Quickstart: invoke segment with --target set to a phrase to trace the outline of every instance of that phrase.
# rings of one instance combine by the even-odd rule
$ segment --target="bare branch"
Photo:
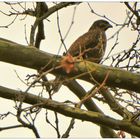
[[[80,4],[80,2],[60,2],[60,3],[48,9],[50,10],[39,19],[40,20],[41,20],[45,19],[52,14],[57,11],[65,7],[77,4]]]
[[[70,131],[74,128],[75,120],[73,117],[70,122],[70,124],[66,131],[62,136],[62,138],[68,138],[69,136]]]
[[[17,19],[18,15],[16,15],[12,21],[10,21],[12,22],[8,24],[3,26],[0,26],[0,28],[7,28],[12,25],[15,21]]]
[[[12,126],[2,127],[0,127],[0,131],[11,129],[15,128],[24,127],[23,125],[16,125]]]
[[[58,32],[60,37],[61,43],[62,43],[64,47],[66,52],[67,52],[67,48],[64,42],[63,37],[61,31],[59,20],[59,14],[57,10],[57,20]]]
[[[124,2],[124,3],[131,12],[138,18],[140,18],[140,17],[137,11],[132,8],[129,4],[128,2]],[[135,3],[137,3],[136,1]]]
[[[56,101],[50,100],[51,99],[40,98],[41,103],[38,103],[38,96],[31,94],[27,94],[20,92],[18,92],[14,90],[7,89],[6,95],[4,95],[5,93],[0,92],[0,96],[2,97],[6,97],[6,98],[10,96],[15,97],[15,93],[19,95],[20,96],[24,96],[24,102],[31,104],[35,104],[39,107],[41,107],[46,108],[51,110],[56,111],[66,116],[67,116],[83,120],[87,121],[92,122],[98,125],[107,125],[107,126],[116,130],[122,130],[132,134],[138,137],[140,137],[140,128],[136,125],[132,123],[128,120],[116,120],[108,116],[104,115],[100,113],[89,111],[88,111],[81,109],[68,106],[63,104]],[[25,125],[26,127],[26,124]]]
[[[119,24],[115,22],[109,18],[105,15],[101,15],[94,11],[90,4],[88,3],[90,2],[87,3],[91,11],[91,13],[92,13],[102,18],[104,18],[109,21],[116,25],[117,26],[122,26],[124,24]]]

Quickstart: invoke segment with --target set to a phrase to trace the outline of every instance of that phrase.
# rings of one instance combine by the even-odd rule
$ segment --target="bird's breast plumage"
[[[68,51],[68,53],[69,53],[73,56],[77,56],[83,53],[83,58],[93,62],[99,63],[101,60],[104,54],[106,46],[106,38],[105,31],[101,30],[100,28],[96,28],[96,29],[89,30],[88,32],[78,38],[70,47]]]

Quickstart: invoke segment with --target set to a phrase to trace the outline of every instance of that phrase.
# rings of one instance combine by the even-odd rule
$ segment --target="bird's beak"
[[[106,25],[105,31],[110,28],[114,28],[113,27],[111,24],[107,24],[109,25]]]
[[[114,27],[110,24],[109,23],[108,28],[112,28]]]

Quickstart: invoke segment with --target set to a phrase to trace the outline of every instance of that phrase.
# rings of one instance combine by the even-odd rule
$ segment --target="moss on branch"
[[[52,68],[53,66],[54,70],[51,71],[52,74],[61,74],[71,78],[72,77],[73,77],[84,80],[91,83],[94,83],[93,78],[97,81],[101,83],[104,79],[107,73],[109,72],[109,76],[106,82],[106,85],[112,87],[116,87],[120,88],[134,91],[140,93],[140,75],[138,74],[132,73],[128,71],[117,68],[110,67],[86,61],[87,62],[77,62],[75,65],[77,71],[71,72],[70,74],[66,74],[65,70],[60,69],[56,69],[54,68],[59,65],[61,60],[61,56],[57,57],[57,60],[55,55],[44,52],[34,48],[21,45],[7,40],[0,38],[0,61],[1,61],[13,64],[39,70],[45,66],[46,66],[45,69],[46,71]]]
[[[24,102],[30,104],[35,105],[34,107],[38,106],[55,111],[66,116],[71,117],[82,120],[92,122],[98,125],[102,125],[107,126],[110,128],[117,130],[123,130],[134,135],[138,137],[140,137],[140,127],[137,126],[133,124],[128,120],[117,120],[107,116],[101,113],[91,111],[87,111],[82,109],[77,108],[68,106],[63,103],[59,103],[59,102],[44,98],[40,98],[37,96],[29,93],[25,93],[23,92],[10,89],[0,86],[0,96],[4,98],[12,100],[16,99],[21,96],[24,97]]]

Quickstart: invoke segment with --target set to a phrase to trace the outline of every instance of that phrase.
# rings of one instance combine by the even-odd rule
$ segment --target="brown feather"
[[[96,29],[90,30],[86,33],[78,38],[70,47],[68,51],[68,53],[69,53],[73,56],[77,56],[84,52],[86,52],[83,54],[83,58],[88,60],[91,61],[98,63],[99,63],[103,56],[105,51],[106,45],[106,38],[105,31],[104,31],[99,28],[94,28]]]
[[[106,47],[106,43],[107,41],[105,32],[107,29],[112,27],[112,25],[110,25],[108,21],[104,20],[98,20],[94,22],[88,31],[88,32],[79,37],[70,47],[67,53],[72,55],[73,56],[82,56],[84,60],[85,59],[89,61],[99,63],[104,55]]]

